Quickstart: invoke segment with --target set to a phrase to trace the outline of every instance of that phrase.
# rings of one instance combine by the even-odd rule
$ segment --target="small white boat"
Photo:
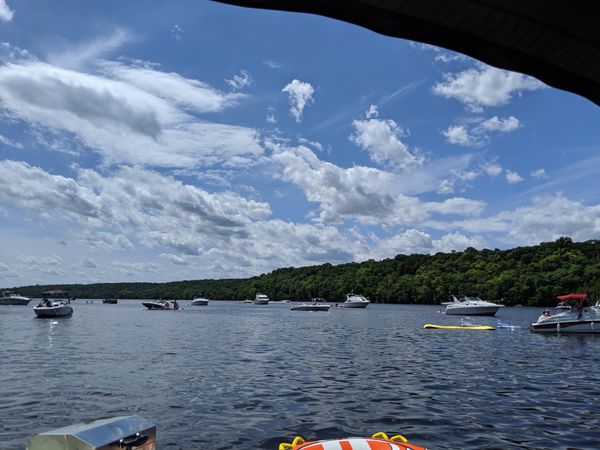
[[[202,297],[195,297],[190,304],[192,306],[207,306],[210,300]]]
[[[150,310],[178,310],[179,306],[176,300],[168,300],[160,299],[162,300],[157,300],[142,302],[143,306]]]
[[[321,302],[324,300],[316,297],[316,299],[311,299],[311,303],[303,303],[300,305],[291,307],[291,311],[317,311],[328,312],[331,306]]]
[[[17,294],[9,291],[3,291],[0,300],[0,305],[27,305],[31,299]]]
[[[254,304],[259,305],[268,305],[269,303],[269,298],[267,295],[263,294],[257,293],[253,302]]]
[[[534,332],[573,333],[600,333],[600,303],[591,306],[587,298],[587,294],[571,294],[557,297],[559,301],[564,302],[572,306],[568,309],[564,308],[557,310],[553,313],[545,309],[535,322],[530,325],[530,329]]]
[[[463,296],[459,298],[453,295],[453,301],[442,303],[442,304],[446,305],[445,314],[448,315],[459,315],[482,316],[494,316],[498,310],[505,306],[498,304],[483,300],[478,297],[471,297]]]
[[[70,298],[67,292],[58,290],[60,291],[47,291],[42,294],[42,298],[38,304],[33,309],[37,317],[42,318],[46,318],[67,317],[72,315],[73,309],[70,305]]]
[[[362,295],[358,294],[350,293],[346,297],[346,301],[342,305],[343,308],[365,308],[371,303],[368,299]]]
[[[252,304],[253,302],[252,300],[248,299],[245,300],[240,303],[247,304]]]

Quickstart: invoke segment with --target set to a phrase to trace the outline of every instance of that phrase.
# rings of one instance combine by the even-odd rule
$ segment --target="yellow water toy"
[[[425,324],[423,328],[428,329],[451,329],[474,330],[495,330],[495,328],[491,326],[477,325],[447,325],[429,324]]]

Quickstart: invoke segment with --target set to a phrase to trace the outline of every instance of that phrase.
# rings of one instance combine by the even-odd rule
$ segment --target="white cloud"
[[[0,134],[0,143],[10,147],[21,149],[23,149],[23,145],[19,142],[15,142],[7,137]]]
[[[448,142],[452,144],[465,146],[470,147],[480,147],[486,144],[487,140],[480,135],[470,133],[465,125],[452,125],[442,132]]]
[[[472,68],[455,74],[446,74],[443,81],[435,84],[432,91],[437,95],[458,100],[472,111],[481,111],[483,107],[494,107],[509,103],[514,95],[518,95],[523,91],[540,89],[546,85],[535,79],[518,73],[494,68],[483,64],[478,64],[476,68]]]
[[[513,171],[506,169],[506,179],[509,184],[515,184],[520,182],[523,181],[523,177],[522,177],[515,171]]]
[[[179,75],[140,67],[129,67],[122,64],[105,62],[100,65],[105,76],[86,74],[35,61],[18,64],[11,63],[0,67],[0,104],[14,116],[36,127],[44,127],[54,133],[68,132],[76,137],[87,147],[99,153],[108,164],[122,163],[172,167],[193,167],[225,163],[248,165],[262,155],[262,149],[258,142],[258,133],[251,128],[201,121],[181,108],[203,112],[220,111],[236,102],[240,94],[222,94],[199,81],[186,79]]]
[[[268,123],[273,124],[277,123],[276,111],[275,108],[271,107],[268,107],[266,119],[267,124]]]
[[[492,217],[472,219],[452,223],[453,228],[459,227],[466,231],[478,233],[499,233],[499,239],[513,245],[530,245],[548,241],[553,241],[562,236],[568,236],[578,241],[597,239],[600,232],[600,205],[585,206],[582,202],[569,200],[564,194],[558,193],[557,194],[534,197],[530,205],[518,207],[513,210],[500,212]]]
[[[6,0],[0,0],[0,21],[8,22],[12,20],[14,16],[14,11],[10,9],[10,8],[6,2]]]
[[[506,132],[510,132],[516,130],[520,125],[520,121],[516,117],[512,116],[505,118],[499,118],[496,116],[491,117],[491,118],[484,121],[480,124],[481,128],[490,131]]]
[[[253,84],[254,80],[250,73],[244,70],[241,70],[239,75],[234,75],[232,79],[225,79],[226,82],[232,89],[237,90],[247,87]]]
[[[121,48],[125,44],[135,40],[136,36],[126,30],[121,28],[117,28],[107,35],[102,36],[80,44],[63,47],[54,48],[47,56],[47,62],[53,65],[74,70],[80,70],[90,64],[95,62],[99,59],[105,57]]]
[[[481,166],[482,170],[492,177],[496,177],[502,173],[503,169],[501,165],[496,162],[489,162],[491,163],[486,163]]]
[[[530,176],[534,178],[541,179],[547,179],[548,177],[545,171],[545,169],[541,168],[536,170],[531,171]]]
[[[175,24],[171,29],[171,35],[178,41],[182,39],[184,32],[183,28],[177,24]]]
[[[307,148],[301,146],[296,148],[284,147],[275,150],[273,160],[279,162],[283,168],[282,179],[294,183],[302,189],[309,201],[318,203],[320,212],[318,220],[324,222],[339,222],[350,219],[355,219],[365,223],[376,223],[417,224],[426,220],[433,214],[452,214],[469,215],[479,213],[484,206],[484,202],[460,198],[449,199],[442,202],[422,202],[419,198],[406,195],[402,193],[406,185],[406,177],[372,168],[358,166],[344,169],[327,162],[319,160],[313,152]],[[428,172],[432,189],[436,189],[439,182],[435,180],[435,171]],[[416,175],[417,183],[421,180],[420,175]]]
[[[415,229],[409,229],[390,238],[376,239],[372,247],[365,255],[361,255],[361,259],[365,260],[370,258],[379,259],[390,258],[400,254],[433,254],[440,252],[462,251],[468,247],[483,248],[485,244],[484,238],[478,236],[468,237],[459,233],[449,233],[444,235],[439,239],[434,239],[429,233]]]
[[[301,122],[304,108],[314,102],[313,96],[314,92],[314,88],[310,83],[304,82],[295,79],[285,86],[281,91],[288,94],[288,99],[291,107],[290,112],[297,122]]]
[[[470,121],[470,124],[452,125],[442,132],[448,143],[470,147],[481,147],[487,145],[491,140],[488,132],[503,133],[508,133],[520,128],[520,122],[516,117],[512,116],[501,118],[494,116],[488,119],[484,119],[480,118]]]
[[[284,65],[280,63],[270,60],[267,60],[263,61],[264,64],[273,69],[277,69],[280,70],[284,68]]]
[[[382,120],[375,118],[378,114],[377,109],[373,104],[370,108],[366,113],[367,119],[363,120],[354,120],[352,123],[355,129],[355,133],[350,136],[350,140],[369,153],[371,159],[378,164],[389,165],[395,168],[406,169],[414,165],[418,165],[422,164],[424,160],[421,156],[412,154],[401,139],[408,135],[408,131],[400,127],[392,119]]]

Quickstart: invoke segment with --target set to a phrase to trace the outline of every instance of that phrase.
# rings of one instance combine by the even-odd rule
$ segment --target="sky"
[[[494,68],[458,53],[420,43],[383,36],[354,25],[319,16],[242,8],[208,1],[80,1],[0,0],[0,286],[250,277],[279,268],[391,258],[399,254],[431,254],[475,248],[505,249],[551,241],[565,235],[577,241],[600,238],[600,160],[599,107],[579,96],[552,88],[529,76]]]

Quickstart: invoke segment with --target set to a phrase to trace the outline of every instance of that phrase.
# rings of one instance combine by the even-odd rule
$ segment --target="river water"
[[[473,318],[472,322],[495,325],[497,320],[524,327],[515,331],[423,330],[424,323],[459,324],[460,317],[438,315],[438,306],[372,304],[365,310],[331,309],[328,313],[290,311],[290,304],[255,305],[213,301],[207,307],[193,307],[182,301],[183,311],[148,311],[135,299],[114,305],[76,300],[71,319],[36,319],[30,307],[0,307],[0,449],[23,449],[30,438],[40,432],[78,422],[113,416],[136,414],[156,423],[158,450],[277,449],[278,443],[300,435],[307,439],[370,435],[378,431],[403,434],[412,442],[433,449],[600,449],[600,335],[534,335],[526,327],[538,316],[540,308],[503,308],[493,318]]]

